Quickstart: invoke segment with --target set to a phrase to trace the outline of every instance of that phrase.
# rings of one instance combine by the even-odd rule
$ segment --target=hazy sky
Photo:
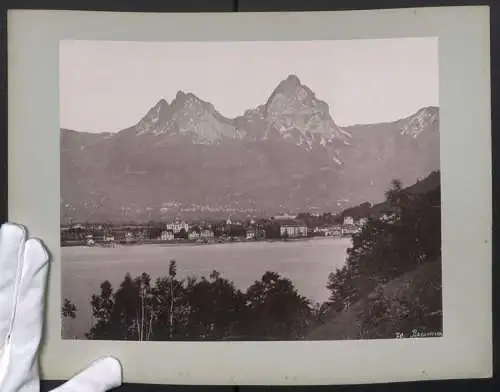
[[[283,42],[151,42],[63,41],[60,45],[60,113],[61,127],[90,132],[110,132],[117,131],[137,123],[146,112],[163,97],[170,103],[177,91],[192,92],[200,98],[210,102],[225,116],[234,117],[265,102],[279,82],[291,74],[296,74],[302,82],[313,90],[318,98],[327,102],[332,116],[338,125],[390,121],[412,114],[423,106],[438,105],[438,43],[436,38],[399,38],[395,39]]]

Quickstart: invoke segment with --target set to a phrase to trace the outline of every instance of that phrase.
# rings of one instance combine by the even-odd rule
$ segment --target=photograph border
[[[40,181],[46,181],[48,173],[58,173],[58,154],[51,154],[58,148],[59,132],[44,139],[40,134],[39,129],[58,127],[58,100],[46,99],[39,101],[41,96],[57,98],[57,85],[50,84],[58,80],[57,57],[57,41],[62,38],[99,39],[158,39],[169,35],[174,40],[179,31],[189,33],[191,40],[225,40],[231,30],[231,40],[267,40],[336,39],[407,36],[439,36],[442,83],[445,97],[441,101],[441,129],[460,134],[462,146],[451,151],[441,147],[442,169],[452,173],[442,177],[443,197],[455,194],[443,207],[443,215],[461,211],[470,215],[444,219],[443,244],[454,242],[454,249],[446,248],[444,258],[476,256],[481,262],[473,269],[466,265],[458,271],[447,267],[450,263],[443,260],[443,281],[448,281],[448,289],[462,295],[454,298],[446,294],[444,300],[444,318],[445,336],[436,340],[398,341],[231,343],[141,343],[140,348],[135,342],[68,342],[60,339],[59,276],[53,272],[50,279],[47,338],[42,357],[44,375],[49,378],[67,378],[97,355],[115,354],[125,367],[125,381],[179,384],[240,384],[311,385],[421,380],[440,378],[487,377],[491,375],[491,232],[491,156],[483,152],[490,147],[489,54],[488,8],[484,7],[447,8],[295,14],[290,13],[185,15],[94,13],[54,11],[17,11],[12,14],[17,20],[9,29],[9,68],[17,71],[9,73],[9,168],[9,219],[27,224],[31,234],[44,239],[53,255],[52,271],[57,270],[59,229],[59,186],[42,188]],[[478,159],[460,175],[475,184],[477,193],[468,192],[458,178],[453,162],[460,163],[464,147]],[[155,361],[154,354],[173,348],[177,351],[176,363]],[[39,120],[36,129],[29,127],[18,108],[25,107]],[[390,358],[387,369],[378,369],[379,355],[368,354],[367,350],[382,353]],[[467,233],[472,243],[466,249],[454,240]],[[466,277],[473,292],[465,299],[460,291]],[[460,313],[459,305],[476,303],[465,319]],[[465,133],[472,124],[484,133],[484,138]],[[467,205],[467,200],[478,195],[483,202],[478,206]],[[39,168],[35,176],[26,174],[26,167]],[[440,362],[440,369],[433,368],[425,358]],[[464,221],[469,224],[465,232],[456,230]],[[37,198],[31,198],[37,189],[47,189]],[[140,359],[138,352],[151,355],[149,361]],[[82,29],[90,20],[93,25],[92,31]],[[39,35],[35,26],[45,26],[44,34]],[[399,360],[402,354],[410,357],[406,364]],[[322,361],[323,367],[310,360],[310,356]],[[153,22],[162,19],[163,29]],[[58,360],[64,351],[65,362]],[[173,370],[168,374],[164,374],[165,367]],[[339,371],[332,375],[331,365]],[[225,368],[224,374],[213,369]],[[455,77],[463,83],[452,83]],[[467,96],[456,95],[467,90]],[[37,73],[29,72],[35,65]],[[35,56],[39,63],[31,64]],[[360,25],[353,27],[353,19]],[[460,37],[466,41],[455,42]]]

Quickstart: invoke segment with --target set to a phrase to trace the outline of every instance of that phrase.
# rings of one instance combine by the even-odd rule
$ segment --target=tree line
[[[101,284],[100,293],[92,295],[91,302],[94,323],[86,337],[90,339],[131,340],[284,340],[307,339],[309,332],[349,310],[352,305],[367,298],[362,319],[362,338],[393,337],[394,330],[409,332],[416,328],[434,330],[442,328],[441,277],[440,273],[441,237],[440,187],[421,194],[412,194],[403,187],[400,181],[394,180],[386,194],[386,200],[390,206],[389,213],[384,216],[370,218],[359,233],[354,234],[345,265],[333,271],[325,281],[330,294],[328,301],[318,304],[299,294],[291,280],[271,271],[265,272],[262,277],[245,290],[241,290],[215,270],[207,277],[178,279],[175,260],[170,260],[168,275],[153,280],[146,272],[134,278],[128,274],[116,289],[107,280]],[[433,284],[432,289],[426,288],[411,298],[399,298],[388,300],[384,292],[384,286],[397,278],[417,269],[427,263],[439,264],[439,268],[425,279]],[[62,311],[64,317],[75,318],[77,310],[71,302],[65,301]],[[392,327],[382,328],[389,320]]]
[[[315,312],[309,300],[299,294],[290,280],[272,272],[267,272],[244,292],[235,288],[234,284],[214,270],[208,277],[177,279],[176,263],[173,259],[169,265],[168,276],[160,277],[153,281],[146,272],[134,278],[127,274],[118,288],[114,289],[108,280],[102,283],[100,293],[92,296],[91,301],[94,324],[86,335],[87,339],[108,340],[153,340],[157,341],[172,340],[247,340],[278,339],[283,340],[300,339],[314,322]],[[63,317],[76,318],[76,307],[67,299],[63,306]]]

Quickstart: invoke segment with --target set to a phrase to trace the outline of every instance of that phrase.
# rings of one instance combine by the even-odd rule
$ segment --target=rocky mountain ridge
[[[391,179],[398,178],[409,184],[439,168],[439,110],[435,107],[424,107],[411,116],[389,123],[339,127],[332,118],[330,105],[320,99],[294,75],[290,75],[278,84],[264,104],[246,111],[240,116],[232,119],[224,117],[212,104],[190,93],[179,91],[171,103],[161,98],[135,125],[116,133],[93,134],[61,129],[61,212],[63,221],[142,221],[179,215],[190,216],[270,215],[285,212],[311,212],[334,211],[363,201],[381,199]]]

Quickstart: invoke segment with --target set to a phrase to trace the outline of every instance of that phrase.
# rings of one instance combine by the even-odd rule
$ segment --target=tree
[[[65,300],[64,298],[63,304],[61,308],[61,316],[65,319],[62,325],[63,329],[63,335],[66,336],[73,335],[73,328],[72,323],[67,320],[68,319],[75,319],[77,310],[76,306],[70,300],[66,298]]]
[[[403,195],[405,195],[402,181],[398,179],[392,179],[391,184],[390,188],[385,192],[385,195],[386,199],[392,203],[397,204]]]
[[[236,225],[232,225],[230,226],[229,227],[229,233],[230,237],[244,237],[245,235],[245,230],[243,226]]]
[[[203,277],[200,281],[192,280],[188,283],[186,290],[186,299],[189,305],[189,310],[186,337],[191,339],[237,339],[241,336],[241,332],[245,315],[245,299],[243,293],[235,288],[233,283],[226,279],[222,278],[219,272],[213,270],[208,279]]]
[[[289,279],[281,277],[278,273],[268,271],[262,276],[261,280],[256,282],[248,288],[245,295],[246,299],[247,310],[245,326],[246,328],[246,334],[250,339],[254,338],[259,339],[265,338],[272,339],[297,339],[303,336],[312,321],[312,311],[309,300],[299,294]]]
[[[134,287],[138,294],[138,303],[136,311],[137,319],[134,323],[137,330],[138,341],[151,340],[153,329],[153,322],[156,317],[156,310],[154,306],[154,300],[155,302],[153,291],[151,285],[151,279],[149,275],[143,272],[140,276],[134,279]]]
[[[171,339],[173,335],[174,315],[175,296],[174,295],[174,283],[177,272],[177,269],[175,260],[171,260],[169,263],[169,275],[170,297],[170,303],[169,326],[169,336]]]
[[[175,237],[178,238],[183,239],[187,239],[188,237],[188,232],[183,228],[181,228],[179,232],[175,234]]]
[[[76,313],[77,309],[75,305],[68,299],[64,299],[63,305],[61,309],[61,313],[64,318],[68,317],[74,319],[76,318]]]
[[[92,339],[111,339],[109,340],[124,338],[128,338],[121,333],[120,334],[121,324],[113,325],[112,320],[112,316],[114,305],[113,297],[114,295],[112,286],[110,282],[106,280],[100,286],[101,291],[100,295],[93,294],[91,298],[92,314],[94,320],[95,320],[91,329],[86,335],[87,338]]]
[[[318,221],[317,217],[309,213],[298,213],[295,218],[298,220],[300,220],[306,223],[307,227],[311,228],[315,227],[318,223]]]
[[[355,270],[346,265],[341,268],[337,268],[336,272],[330,274],[328,278],[327,288],[330,292],[329,301],[329,308],[335,312],[339,312],[347,308],[361,297],[361,291],[356,284],[356,279],[360,278],[359,274],[357,274]]]
[[[154,326],[153,340],[173,340],[181,338],[185,335],[185,330],[187,323],[187,317],[189,313],[189,306],[186,301],[186,294],[185,281],[176,279],[176,266],[175,261],[171,260],[169,267],[169,275],[157,278],[154,287],[154,297],[156,301],[157,311],[157,315],[156,322]]]
[[[148,227],[148,234],[147,234],[149,239],[156,239],[161,237],[162,229],[160,225],[155,225],[157,226],[151,225],[153,226]]]

